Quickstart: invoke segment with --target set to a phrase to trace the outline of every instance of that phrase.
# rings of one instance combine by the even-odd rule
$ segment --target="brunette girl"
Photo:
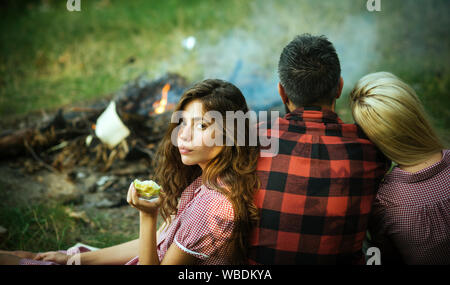
[[[248,143],[249,121],[245,121],[245,134],[236,127],[238,122],[233,122],[234,128],[227,123],[227,111],[247,113],[248,108],[244,97],[238,88],[231,84],[220,80],[206,80],[195,85],[183,94],[176,108],[175,114],[179,114],[178,118],[173,117],[168,130],[160,145],[155,162],[155,175],[153,179],[163,188],[158,201],[148,202],[138,198],[133,184],[130,185],[127,199],[129,204],[140,211],[140,232],[139,239],[105,249],[85,252],[79,255],[81,264],[238,264],[246,262],[247,236],[257,220],[257,209],[253,202],[253,195],[259,184],[255,171],[259,150],[257,146],[241,145],[237,143],[238,136],[244,135]],[[5,263],[38,264],[48,263],[66,264],[71,255],[61,252],[51,252],[36,254],[24,252],[6,252],[0,258]],[[159,212],[165,222],[157,234],[156,223]],[[210,114],[221,114],[222,122]],[[225,144],[217,144],[218,138]],[[235,142],[230,145],[224,142]]]

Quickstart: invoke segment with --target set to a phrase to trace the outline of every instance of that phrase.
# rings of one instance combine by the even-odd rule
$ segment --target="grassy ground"
[[[245,15],[247,4],[237,0],[225,1],[201,1],[191,0],[182,2],[174,0],[160,1],[137,0],[133,1],[85,1],[81,0],[81,12],[67,12],[66,1],[24,1],[30,3],[16,8],[16,11],[1,10],[0,44],[0,115],[7,115],[25,113],[34,110],[53,108],[69,103],[103,96],[118,89],[123,83],[136,77],[144,72],[154,76],[164,69],[160,64],[182,51],[181,40],[197,30],[214,29],[215,33],[209,37],[212,41],[222,31],[240,22],[236,15]],[[192,78],[193,74],[189,71],[184,75]],[[175,65],[172,69],[180,68]]]
[[[66,104],[98,98],[117,90],[126,82],[145,72],[151,79],[168,71],[178,72],[192,80],[200,80],[210,66],[226,69],[224,62],[233,62],[237,53],[257,62],[256,72],[271,72],[276,69],[276,60],[283,45],[295,35],[302,32],[329,35],[336,44],[344,65],[352,61],[364,68],[350,71],[353,78],[347,81],[345,92],[349,91],[355,79],[369,72],[384,70],[393,72],[414,86],[447,144],[450,142],[450,102],[446,91],[450,88],[449,55],[449,21],[446,15],[450,4],[444,0],[420,1],[391,1],[383,3],[382,12],[367,13],[365,3],[356,5],[354,1],[276,1],[268,0],[230,1],[172,0],[163,1],[147,0],[122,1],[114,0],[81,1],[81,12],[67,12],[66,1],[50,0],[32,0],[16,1],[8,0],[0,10],[0,116],[9,117],[43,109],[53,109]],[[180,43],[183,39],[196,34],[199,46],[211,48],[195,49],[187,54]],[[339,105],[344,118],[351,119],[346,102],[342,101]],[[223,58],[204,58],[206,53],[219,50]],[[228,36],[238,40],[222,40]],[[366,45],[375,47],[362,49]]]
[[[168,71],[178,72],[190,80],[197,80],[202,77],[206,68],[229,61],[238,55],[256,58],[256,72],[275,71],[277,59],[283,45],[295,35],[302,32],[331,35],[331,41],[336,42],[343,64],[355,63],[359,69],[346,68],[346,76],[353,75],[356,79],[369,72],[390,71],[407,81],[416,89],[436,127],[448,146],[450,145],[450,103],[448,93],[450,88],[449,21],[447,14],[450,3],[446,0],[418,1],[382,1],[382,12],[369,13],[365,9],[365,1],[316,1],[228,0],[224,1],[178,0],[137,0],[129,1],[115,0],[81,1],[81,12],[67,12],[66,1],[50,0],[3,1],[0,11],[0,116],[4,118],[22,115],[43,109],[53,109],[66,104],[99,98],[117,90],[126,82],[145,72],[150,77],[156,77]],[[94,216],[95,229],[83,226],[69,217],[61,205],[33,205],[28,207],[0,209],[1,220],[8,229],[9,241],[0,243],[0,248],[36,250],[47,250],[68,247],[79,241],[102,247],[131,239],[133,234],[113,235],[98,230],[108,228],[109,217]],[[181,41],[191,35],[196,35],[200,46],[210,46],[187,52],[181,45]],[[337,104],[344,121],[351,120],[346,98]],[[220,50],[222,56],[213,60],[201,56],[215,50]],[[344,92],[349,92],[353,79],[346,81]],[[344,29],[343,35],[338,33]]]
[[[8,229],[7,235],[0,240],[0,248],[4,250],[25,250],[35,252],[49,251],[68,248],[79,242],[101,248],[129,241],[138,237],[138,227],[134,233],[126,232],[114,232],[106,229],[111,229],[111,218],[99,211],[94,214],[89,215],[90,223],[89,225],[82,221],[69,216],[67,209],[71,209],[71,206],[65,206],[54,203],[40,203],[31,205],[23,205],[16,208],[0,208],[0,221],[2,221],[2,226]]]

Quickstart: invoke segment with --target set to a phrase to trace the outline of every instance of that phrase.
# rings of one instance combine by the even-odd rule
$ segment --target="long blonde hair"
[[[443,144],[433,129],[422,105],[414,90],[407,84],[392,74],[387,72],[370,73],[359,80],[350,94],[352,114],[355,121],[388,158],[400,165],[409,166],[424,162],[433,154],[444,149]]]

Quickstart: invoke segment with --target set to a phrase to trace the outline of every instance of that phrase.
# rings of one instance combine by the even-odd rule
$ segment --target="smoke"
[[[267,50],[263,42],[247,31],[239,30],[233,30],[226,36],[221,39],[216,45],[203,47],[199,53],[201,56],[199,62],[203,67],[205,78],[217,78],[226,80],[236,85],[241,90],[252,109],[257,110],[262,109],[279,101],[277,94],[277,77],[275,65],[270,63],[276,63],[277,59],[275,54],[269,56]]]
[[[277,71],[278,59],[284,46],[298,34],[309,33],[316,35],[324,35],[334,44],[341,62],[342,74],[347,88],[355,82],[366,73],[368,65],[377,58],[376,45],[377,35],[373,18],[367,10],[352,7],[349,1],[256,1],[244,26],[229,30],[216,44],[198,46],[197,61],[203,70],[203,78],[218,78],[230,81],[240,88],[247,100],[250,107],[255,110],[267,109],[282,102],[277,93],[278,76]],[[359,5],[357,1],[352,1],[353,5]]]

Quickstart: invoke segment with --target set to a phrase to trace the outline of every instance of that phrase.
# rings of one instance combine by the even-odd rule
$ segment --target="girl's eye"
[[[186,126],[186,123],[182,118],[179,123],[179,125],[184,126]]]
[[[197,123],[196,126],[196,128],[203,130],[207,128],[207,125],[203,123]]]

